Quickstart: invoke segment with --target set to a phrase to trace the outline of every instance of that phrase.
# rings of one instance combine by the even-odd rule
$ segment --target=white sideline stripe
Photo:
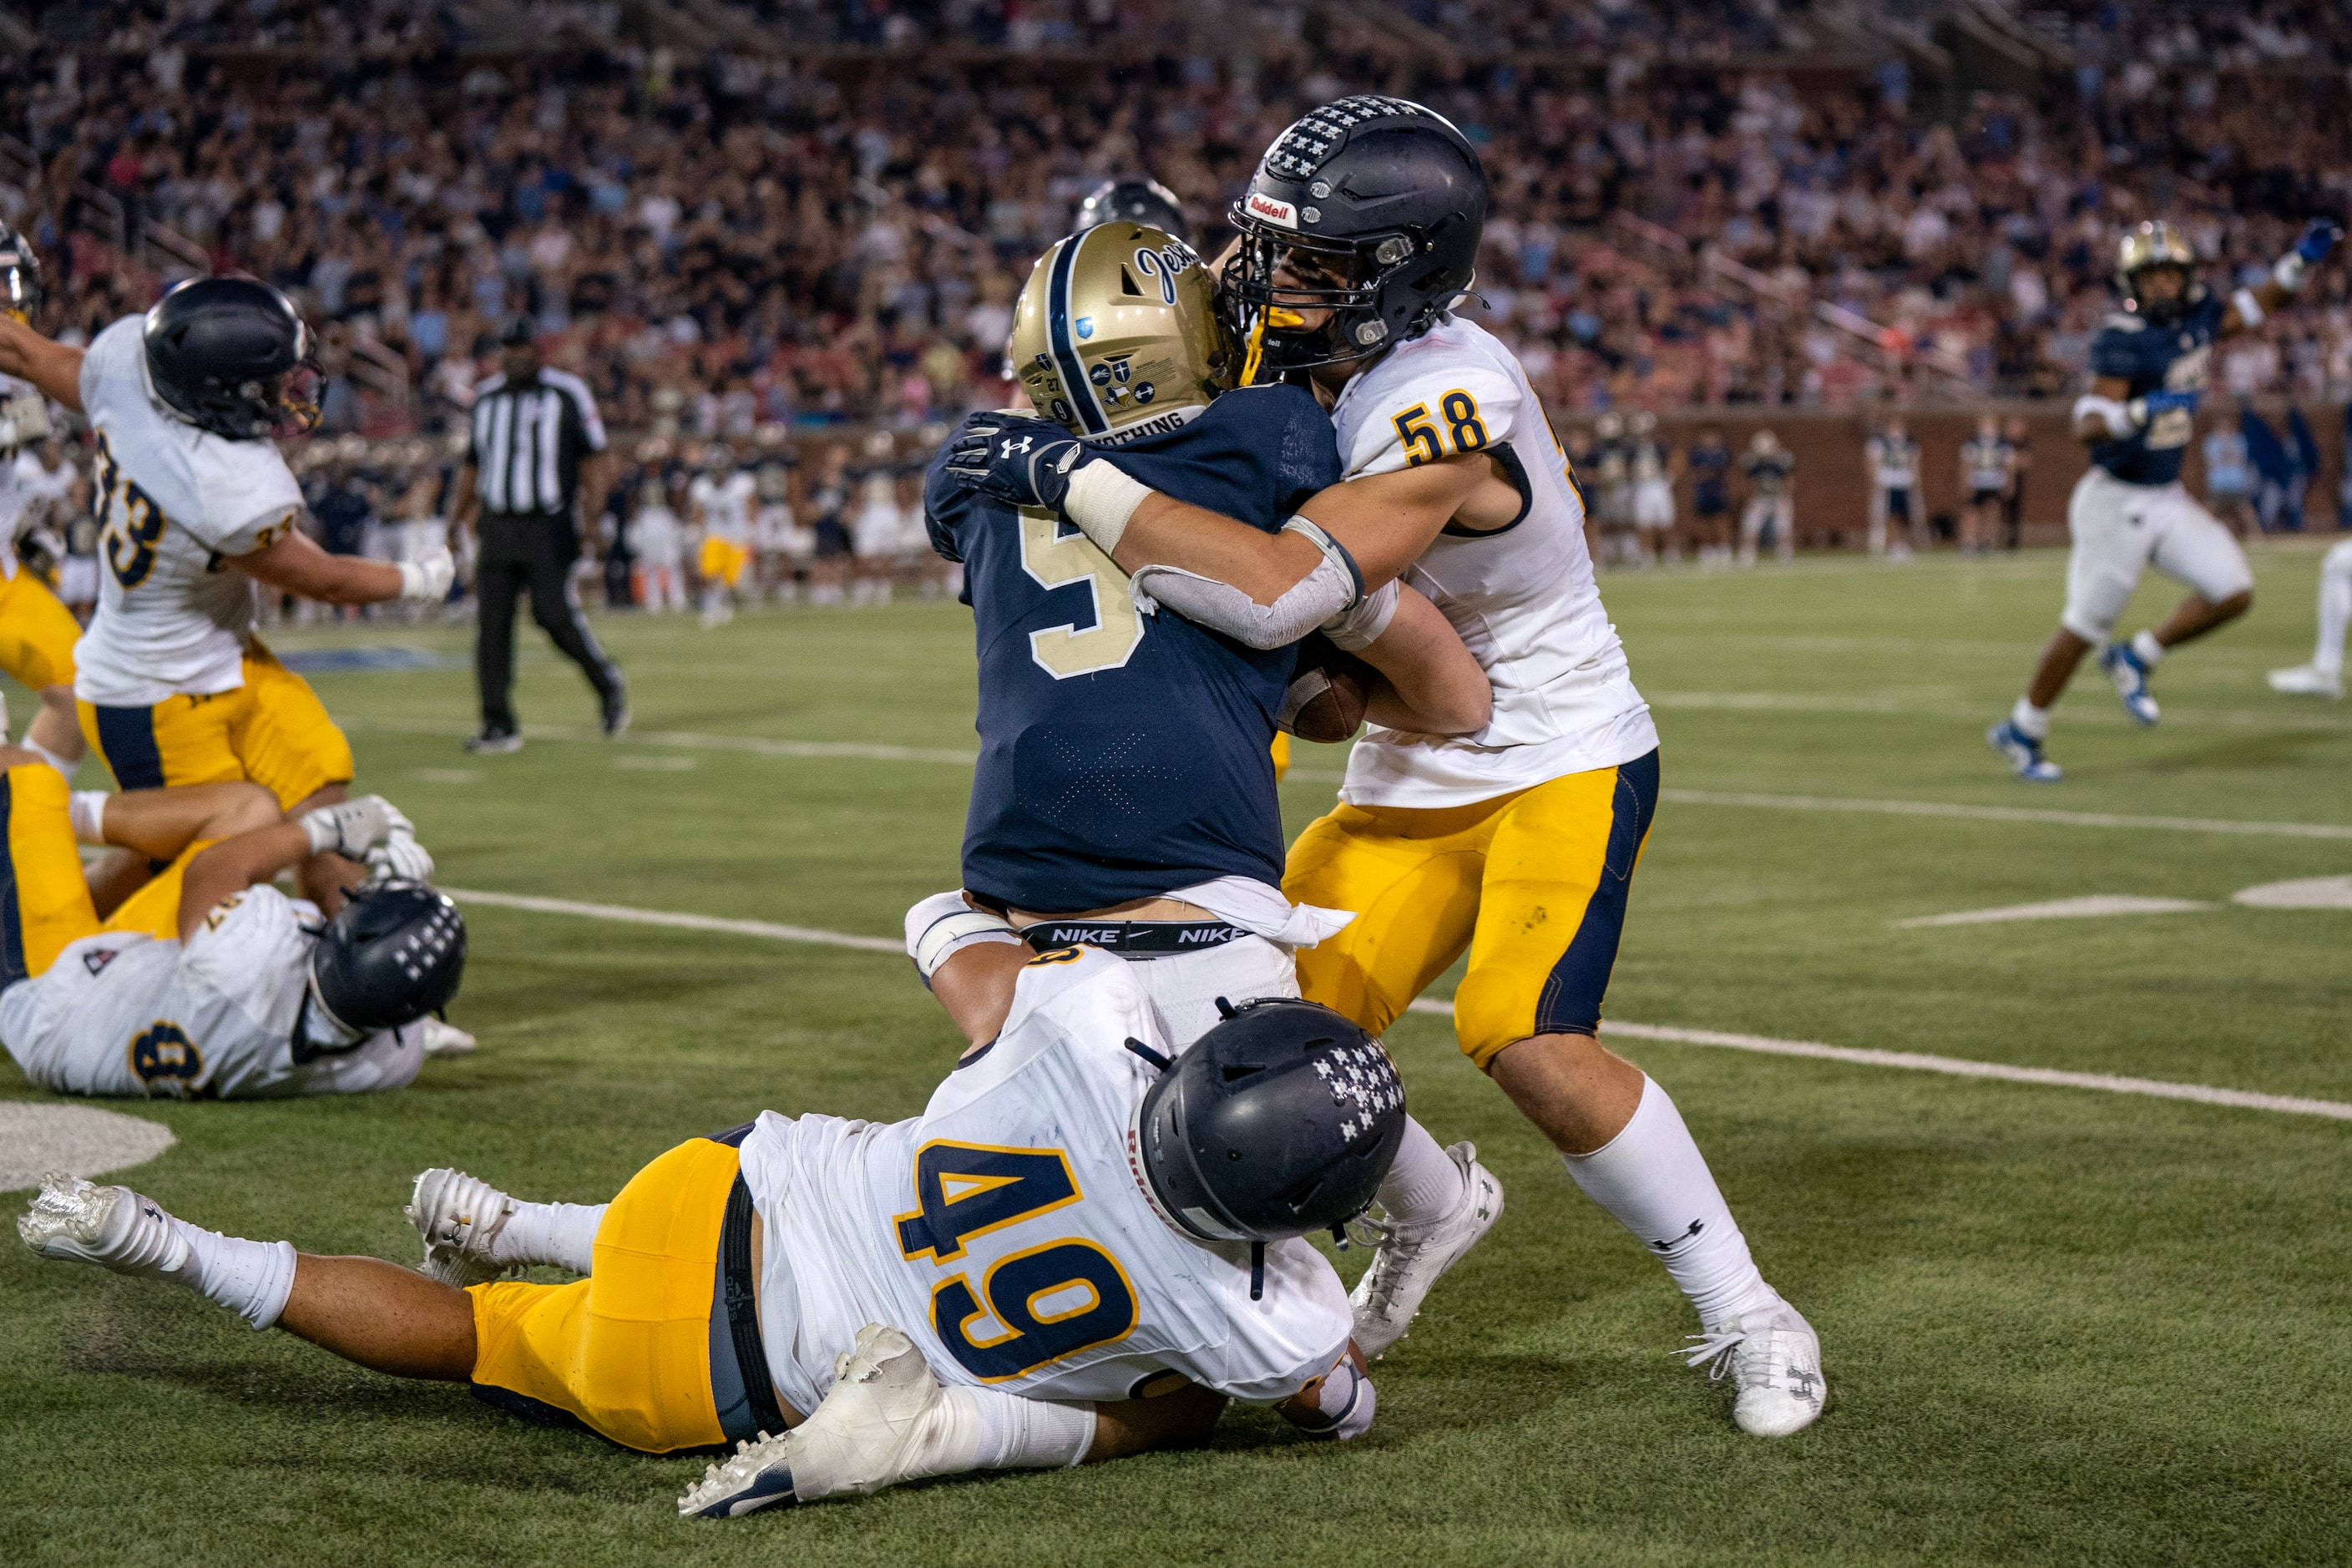
[[[906,949],[903,940],[855,935],[759,921],[730,919],[548,898],[443,887],[442,890],[459,901],[543,913],[561,914],[613,921],[740,935],[904,955]]]
[[[1907,1052],[1836,1047],[1826,1044],[1697,1029],[1611,1022],[1603,1026],[1605,1033],[1636,1038],[1727,1048],[1767,1055],[1829,1060],[1853,1065],[1931,1072],[1944,1075],[2191,1101],[2200,1103],[2352,1121],[2352,1103],[2341,1102],[2113,1075],[2026,1067]],[[1451,1002],[1424,998],[1411,1003],[1409,1011],[1451,1017]]]
[[[1665,789],[1660,795],[1667,804],[1939,817],[2074,826],[2214,833],[2352,841],[2352,826],[2071,812],[1945,803]],[[820,742],[672,731],[633,733],[615,742],[591,727],[527,726],[524,732],[529,740],[656,745],[793,758],[841,758],[972,766],[978,759],[976,752],[852,742]],[[336,719],[348,731],[457,736],[470,732],[463,727],[431,721]],[[1289,782],[1342,783],[1341,772],[1293,767]]]
[[[1935,802],[1811,796],[1666,789],[1660,792],[1661,799],[1670,804],[1937,817],[2088,827],[2193,832],[2352,841],[2352,825],[2314,824],[2076,812]]]
[[[2013,1066],[1919,1054],[1834,1047],[1823,1044],[1709,1031],[1612,1022],[1607,1031],[1626,1037],[1961,1076],[2189,1100],[2202,1103],[2352,1120],[2352,1104],[2155,1080]],[[446,888],[442,889],[462,902],[677,929],[703,931],[903,955],[904,942],[756,921],[727,919],[550,898]],[[1411,1012],[1451,1017],[1451,1002],[1424,998],[1410,1004]]]
[[[2173,898],[2128,895],[2089,895],[2062,900],[1918,917],[1889,922],[1893,929],[1911,929],[2011,921],[2187,912],[2210,910],[2218,907],[2210,903]]]

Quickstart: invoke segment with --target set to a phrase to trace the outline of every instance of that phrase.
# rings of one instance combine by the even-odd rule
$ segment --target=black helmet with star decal
[[[1265,1243],[1342,1226],[1370,1206],[1402,1143],[1406,1119],[1404,1090],[1382,1044],[1341,1014],[1311,1002],[1276,998],[1222,1007],[1226,1016],[1183,1053],[1148,1090],[1138,1119],[1136,1156],[1156,1198],[1177,1226],[1203,1241],[1252,1244],[1256,1265]]]

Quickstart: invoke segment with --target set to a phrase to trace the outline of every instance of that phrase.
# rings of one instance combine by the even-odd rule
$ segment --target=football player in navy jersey
[[[2050,711],[2084,654],[2095,647],[2128,716],[2143,726],[2157,723],[2159,709],[2147,689],[2147,675],[2168,649],[2225,624],[2251,607],[2252,573],[2233,536],[2179,482],[2215,341],[2258,325],[2299,290],[2310,268],[2325,258],[2343,235],[2339,224],[2315,217],[2261,288],[2239,288],[2224,300],[2196,280],[2196,254],[2172,224],[2144,222],[2122,237],[2117,268],[2126,309],[2108,317],[2091,346],[2092,389],[2074,406],[2074,436],[2090,447],[2091,465],[2071,493],[2068,521],[2072,543],[2065,608],[2026,691],[2009,716],[1988,731],[1988,742],[2025,783],[2055,783],[2062,771],[2042,755]],[[2152,564],[2192,591],[2164,624],[2120,642],[2108,640],[2144,570]]]
[[[1281,895],[1285,847],[1270,744],[1286,709],[1327,679],[1289,647],[1259,650],[1155,606],[1102,550],[1049,510],[1013,508],[950,478],[948,448],[932,462],[924,492],[928,527],[939,553],[961,563],[978,630],[980,752],[964,842],[962,889],[925,900],[908,913],[909,953],[953,1011],[946,959],[973,942],[1024,940],[1045,951],[1082,942],[1125,956],[1173,1043],[1186,1047],[1217,1021],[1221,1003],[1299,994],[1293,955],[1346,926],[1349,913],[1292,904]],[[1163,231],[1117,220],[1071,235],[1041,258],[1017,307],[1011,353],[1033,406],[1164,489],[1273,533],[1340,473],[1331,419],[1307,390],[1280,384],[1229,390],[1242,362],[1217,314],[1213,280],[1193,252]],[[1439,611],[1412,588],[1391,584],[1326,623],[1323,635],[1372,667],[1367,707],[1375,722],[1434,736],[1475,732],[1488,721],[1492,693],[1484,673]],[[1467,1250],[1501,1213],[1501,1190],[1465,1143],[1446,1151],[1414,1123],[1381,1195],[1391,1225],[1461,1221],[1455,1255]]]

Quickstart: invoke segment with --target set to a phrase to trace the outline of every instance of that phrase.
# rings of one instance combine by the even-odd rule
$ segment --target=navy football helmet
[[[310,994],[331,1022],[360,1035],[402,1026],[446,1006],[457,992],[467,955],[467,938],[463,920],[450,898],[422,883],[394,878],[356,889],[321,934],[312,952]]]
[[[1229,214],[1243,240],[1219,280],[1228,324],[1248,356],[1246,382],[1261,366],[1277,372],[1367,358],[1424,331],[1470,289],[1490,195],[1475,148],[1450,121],[1416,103],[1382,96],[1359,94],[1318,108],[1286,130],[1267,151],[1249,187]],[[1328,312],[1310,325],[1306,311]]]
[[[208,278],[190,280],[173,289],[147,312],[144,329],[145,359],[156,395],[186,423],[230,439],[247,440],[307,433],[320,423],[321,376],[311,332],[287,295],[268,284],[250,278]]]
[[[1168,187],[1145,177],[1106,182],[1084,198],[1073,234],[1112,221],[1124,221],[1160,230],[1190,246],[1194,238],[1181,201]]]
[[[1265,999],[1225,1009],[1225,1018],[1182,1053],[1149,1089],[1139,1116],[1137,1155],[1153,1193],[1178,1226],[1205,1241],[1252,1244],[1255,1297],[1262,1280],[1263,1247],[1268,1242],[1342,1226],[1370,1206],[1402,1143],[1406,1120],[1404,1090],[1381,1043],[1340,1013],[1297,999]]]

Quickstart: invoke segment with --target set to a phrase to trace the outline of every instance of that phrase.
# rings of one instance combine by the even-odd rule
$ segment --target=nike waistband
[[[1040,952],[1080,945],[1100,948],[1129,960],[1147,960],[1214,949],[1251,933],[1223,921],[1131,921],[1088,920],[1044,921],[1024,929],[1019,935]]]

